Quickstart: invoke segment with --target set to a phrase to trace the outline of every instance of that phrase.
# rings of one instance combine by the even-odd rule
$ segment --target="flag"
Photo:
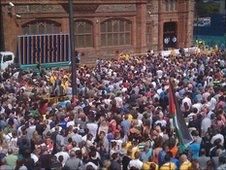
[[[184,152],[184,151],[193,141],[193,139],[191,135],[188,130],[188,128],[186,125],[185,120],[181,112],[179,105],[177,101],[173,87],[171,80],[170,79],[169,90],[169,113],[170,113],[173,120],[173,125],[175,129],[177,137],[178,137],[179,141],[179,146],[180,152]]]

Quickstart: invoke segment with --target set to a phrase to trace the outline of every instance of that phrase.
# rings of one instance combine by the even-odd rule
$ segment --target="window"
[[[147,29],[146,27],[147,31],[146,37],[147,39],[147,46],[149,47],[150,46],[152,42],[151,41],[151,35],[152,27],[152,23],[147,23]]]
[[[75,26],[75,44],[76,48],[93,47],[93,26],[91,22],[87,21],[75,21],[74,28]]]
[[[168,12],[170,8],[170,4],[169,1],[171,0],[165,0],[165,11],[167,11]]]
[[[131,22],[127,20],[115,19],[111,19],[101,23],[101,46],[110,46],[127,45],[131,45],[131,30],[132,26]]]
[[[165,11],[167,12],[171,11],[175,11],[176,9],[177,0],[165,0]]]
[[[3,62],[11,61],[12,59],[12,55],[5,55],[3,58]]]
[[[53,34],[60,33],[60,24],[56,22],[47,20],[35,20],[37,21],[33,21],[26,24],[22,26],[23,35],[24,34],[29,34],[27,35],[38,34]]]

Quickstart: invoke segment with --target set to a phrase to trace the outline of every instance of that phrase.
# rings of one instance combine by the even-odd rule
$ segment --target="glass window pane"
[[[125,31],[131,31],[131,23],[127,21],[125,23]]]
[[[119,28],[119,24],[118,20],[115,20],[112,22],[113,26],[113,32],[118,32]]]
[[[102,23],[101,24],[101,32],[106,32],[107,31],[106,28],[106,22]]]
[[[76,41],[77,45],[77,47],[93,47],[93,40],[92,33],[93,35],[92,28],[92,24],[88,22],[84,21],[76,21],[75,24],[75,34],[77,37]]]
[[[124,45],[125,43],[124,44],[125,35],[124,37],[125,34],[124,33],[120,33],[119,38],[119,45]]]
[[[78,30],[77,22],[75,22],[74,27],[75,34],[76,33],[80,32]]]
[[[84,36],[82,35],[78,35],[78,40],[77,47],[84,47],[85,43],[84,45]]]
[[[23,27],[22,30],[23,28],[23,33],[26,34],[40,34],[55,33],[59,33],[60,31],[60,25],[56,24],[55,22],[49,21],[35,21],[37,22],[30,23],[30,24]]]
[[[54,25],[50,24],[46,24],[46,31],[47,33],[51,33],[55,30],[53,30]]]
[[[75,36],[75,48],[79,47],[78,46],[78,36]]]
[[[30,27],[26,26],[22,28],[23,32],[23,34],[29,34],[29,28]]]
[[[46,33],[45,30],[45,28],[44,23],[40,23],[42,24],[39,24],[39,33],[42,34]]]
[[[28,27],[30,27],[30,33],[33,34],[37,34],[38,30],[37,32],[37,25],[36,24],[32,24]]]
[[[130,33],[126,33],[125,36],[125,43],[126,45],[130,45],[131,43],[131,34]]]
[[[59,27],[57,25],[53,25],[53,33],[59,33],[60,31]]]
[[[102,46],[107,45],[107,46],[116,45],[120,45],[131,44],[131,25],[132,27],[131,22],[124,20],[109,20],[101,24],[101,34],[102,32],[101,39],[101,44]],[[103,35],[103,32],[104,34],[106,30],[106,35]],[[105,26],[107,27],[104,27]]]
[[[101,46],[106,46],[107,45],[106,42],[106,34],[101,34]]]
[[[173,9],[175,12],[176,8],[176,2],[177,4],[176,0],[174,0],[173,3]]]
[[[107,32],[112,32],[112,23],[113,22],[109,21],[107,23]]]
[[[77,28],[76,31],[77,34],[82,34],[84,32],[84,28],[82,23],[81,22],[77,22],[76,25]]]
[[[109,46],[113,45],[113,40],[112,33],[108,33],[107,36],[107,43]]]
[[[85,47],[93,47],[93,44],[92,35],[86,35],[85,43]]]
[[[123,32],[124,30],[124,21],[119,21],[119,28],[120,32]]]
[[[113,36],[113,45],[118,45],[118,33],[114,33]]]
[[[168,11],[169,11],[169,4],[170,4],[169,0],[165,0],[165,10]]]
[[[90,23],[85,23],[85,32],[87,33],[91,33],[92,32],[91,25]]]

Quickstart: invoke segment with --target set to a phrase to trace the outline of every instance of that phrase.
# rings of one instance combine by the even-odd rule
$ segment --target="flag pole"
[[[77,74],[76,57],[78,56],[75,56],[75,48],[74,31],[74,25],[73,8],[73,4],[72,0],[68,0],[69,16],[69,28],[70,44],[70,52],[71,68],[71,77],[72,93],[72,100],[73,102],[77,94],[77,84],[76,82],[77,76],[76,72]]]

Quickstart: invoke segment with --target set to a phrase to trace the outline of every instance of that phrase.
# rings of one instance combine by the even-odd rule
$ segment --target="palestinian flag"
[[[184,151],[193,141],[193,139],[191,135],[188,130],[188,128],[186,125],[184,118],[182,114],[177,100],[175,94],[171,80],[170,79],[169,90],[169,114],[170,112],[172,119],[173,117],[173,125],[175,129],[177,137],[178,137],[179,141],[179,146],[180,152],[184,152]]]

